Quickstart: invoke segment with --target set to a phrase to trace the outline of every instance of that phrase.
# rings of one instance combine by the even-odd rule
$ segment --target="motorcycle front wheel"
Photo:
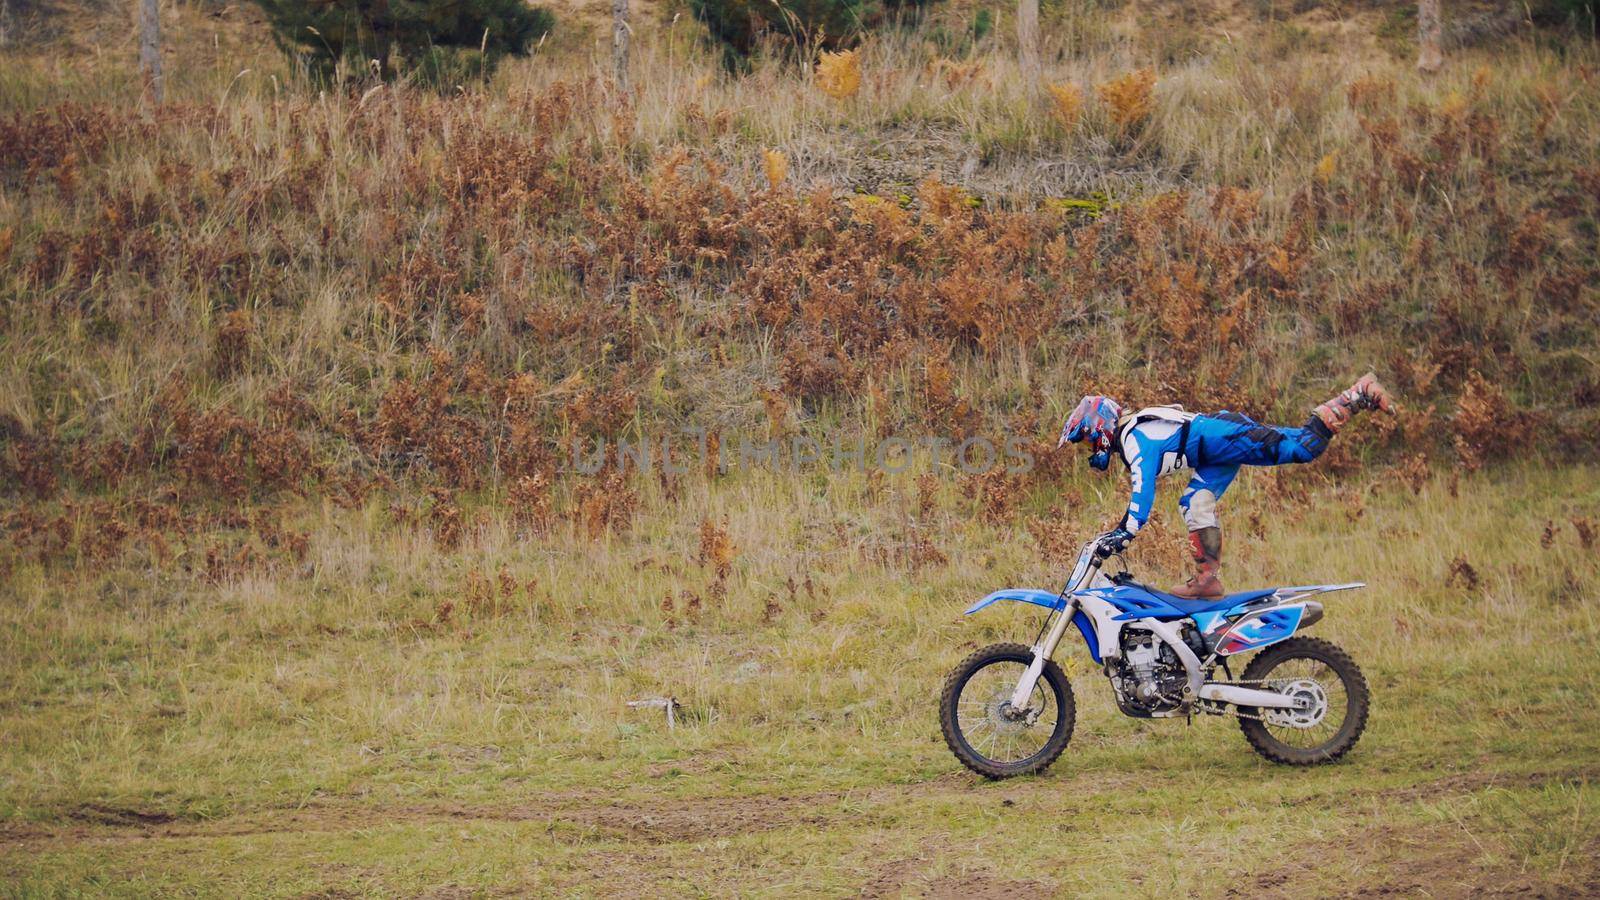
[[[941,729],[952,752],[966,767],[992,780],[1040,772],[1057,760],[1071,739],[1076,712],[1071,684],[1055,662],[1047,660],[1025,709],[1013,709],[1010,702],[1014,689],[1033,660],[1033,650],[1017,643],[1002,643],[977,650],[960,663],[945,679],[940,706]]]

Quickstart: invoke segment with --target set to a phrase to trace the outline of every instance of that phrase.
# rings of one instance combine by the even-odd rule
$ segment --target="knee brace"
[[[1217,497],[1208,489],[1199,489],[1190,494],[1181,505],[1184,520],[1189,531],[1192,532],[1207,528],[1213,528],[1218,526],[1216,511]]]

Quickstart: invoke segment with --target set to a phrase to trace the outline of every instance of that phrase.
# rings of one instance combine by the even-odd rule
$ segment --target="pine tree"
[[[549,11],[528,5],[527,0],[256,0],[273,27],[277,43],[290,56],[305,63],[309,74],[319,78],[334,78],[343,62],[346,74],[357,77],[375,76],[388,80],[412,73],[426,83],[447,86],[473,76],[486,76],[505,55],[526,55],[531,45],[552,29],[555,19]]]
[[[691,13],[706,26],[709,37],[723,49],[725,63],[732,69],[742,65],[763,39],[771,40],[780,49],[787,47],[802,54],[844,49],[855,45],[862,34],[892,22],[911,20],[936,0],[690,0]]]

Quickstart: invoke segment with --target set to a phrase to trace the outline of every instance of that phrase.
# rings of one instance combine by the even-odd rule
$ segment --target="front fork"
[[[1033,659],[1016,686],[1010,701],[1010,708],[1019,715],[1024,714],[1028,708],[1031,695],[1046,664],[1053,654],[1078,608],[1077,600],[1069,595],[1060,616],[1044,635],[1043,639],[1032,647]]]

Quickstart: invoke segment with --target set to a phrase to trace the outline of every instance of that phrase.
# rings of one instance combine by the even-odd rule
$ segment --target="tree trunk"
[[[9,0],[0,0],[0,49],[8,46],[10,38],[10,7]]]
[[[140,32],[140,67],[146,97],[157,105],[162,104],[164,90],[160,47],[159,0],[138,0]]]
[[[628,23],[629,13],[629,0],[612,0],[613,24],[613,61],[614,77],[617,85],[624,92],[629,91],[629,43],[631,35],[631,29]]]
[[[1018,0],[1016,25],[1019,50],[1019,62],[1024,74],[1031,81],[1037,80],[1040,70],[1039,45],[1039,0]]]
[[[1440,11],[1440,0],[1418,0],[1417,10],[1418,16],[1418,37],[1419,51],[1417,67],[1421,72],[1430,73],[1438,71],[1444,63],[1441,46],[1442,38],[1442,27]]]

